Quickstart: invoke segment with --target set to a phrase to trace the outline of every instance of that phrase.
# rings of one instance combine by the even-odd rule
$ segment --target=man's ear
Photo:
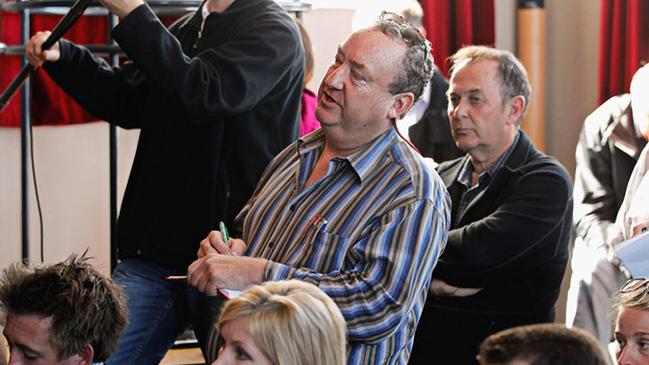
[[[515,124],[521,117],[525,108],[525,100],[523,96],[517,95],[510,100],[508,104],[509,111],[508,120],[507,119],[508,124]]]
[[[392,105],[388,111],[388,118],[392,120],[396,120],[400,118],[407,113],[414,103],[414,94],[410,92],[396,94],[394,101]]]
[[[75,358],[75,363],[78,365],[93,365],[94,351],[93,347],[89,344],[87,346],[78,353],[72,356]]]

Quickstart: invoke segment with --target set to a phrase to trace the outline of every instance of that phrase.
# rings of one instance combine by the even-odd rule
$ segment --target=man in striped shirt
[[[416,326],[428,291],[432,270],[445,245],[449,223],[449,197],[436,172],[395,130],[395,121],[406,113],[431,77],[433,66],[429,43],[400,17],[384,12],[376,26],[353,33],[339,48],[334,62],[329,68],[319,89],[317,115],[322,128],[290,145],[271,162],[252,197],[237,218],[241,225],[241,239],[232,239],[226,244],[215,230],[202,242],[199,257],[188,269],[188,281],[205,293],[215,294],[218,288],[242,289],[251,284],[271,280],[300,279],[317,285],[337,303],[347,321],[348,364],[405,364],[408,360]]]

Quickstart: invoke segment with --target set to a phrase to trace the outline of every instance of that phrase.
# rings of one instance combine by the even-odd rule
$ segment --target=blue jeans
[[[112,276],[114,281],[123,287],[127,301],[129,324],[119,340],[116,352],[106,361],[106,365],[121,364],[134,364],[141,365],[158,364],[178,336],[191,324],[204,354],[206,353],[206,345],[209,329],[215,322],[221,300],[216,297],[207,297],[183,281],[164,281],[164,275],[182,275],[186,273],[168,269],[139,259],[126,259],[119,263],[114,270]]]

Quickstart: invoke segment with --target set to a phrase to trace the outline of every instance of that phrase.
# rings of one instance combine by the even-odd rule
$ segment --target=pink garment
[[[301,137],[319,128],[320,128],[320,123],[316,118],[315,111],[317,104],[317,98],[316,94],[309,90],[304,87],[301,103],[301,114],[299,132],[299,136]]]

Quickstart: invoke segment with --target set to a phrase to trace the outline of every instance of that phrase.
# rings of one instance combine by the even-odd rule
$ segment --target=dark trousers
[[[460,365],[478,365],[477,357],[480,345],[486,337],[501,330],[533,322],[529,316],[489,314],[446,308],[427,306],[424,309],[417,328],[409,364],[414,365],[445,365],[449,364]]]

